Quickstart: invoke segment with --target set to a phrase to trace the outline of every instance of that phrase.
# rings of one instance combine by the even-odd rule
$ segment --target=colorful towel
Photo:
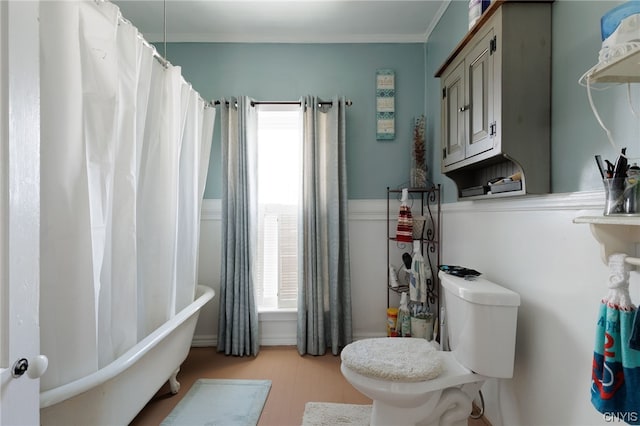
[[[413,223],[411,211],[408,205],[408,189],[402,189],[402,195],[397,227],[396,240],[399,242],[413,242]]]
[[[614,254],[609,257],[609,265],[611,273],[609,280],[609,294],[601,302],[596,330],[596,338],[592,368],[591,402],[596,409],[610,418],[615,417],[629,424],[640,424],[640,351],[631,348],[629,344],[631,337],[636,308],[631,302],[628,290],[630,266],[626,263],[624,254]]]
[[[631,336],[629,343],[630,348],[637,350],[640,350],[640,317],[639,310],[636,310],[635,318],[632,329]]]

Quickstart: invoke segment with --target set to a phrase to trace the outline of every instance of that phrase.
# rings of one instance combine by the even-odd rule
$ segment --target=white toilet
[[[439,272],[445,309],[444,329],[440,331],[443,347],[448,342],[451,351],[439,351],[435,343],[416,338],[379,338],[359,340],[346,346],[341,353],[341,371],[346,380],[362,393],[373,400],[371,426],[433,425],[466,425],[472,409],[472,401],[485,380],[489,378],[511,378],[513,374],[516,334],[517,312],[521,297],[514,292],[482,278],[468,280]]]

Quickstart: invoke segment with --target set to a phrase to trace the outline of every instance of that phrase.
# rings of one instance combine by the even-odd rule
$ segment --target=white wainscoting
[[[495,425],[604,425],[603,417],[590,404],[591,365],[598,306],[601,298],[607,294],[608,269],[600,258],[599,247],[586,224],[574,224],[573,219],[578,216],[602,214],[603,193],[599,191],[451,203],[442,205],[442,263],[457,264],[478,269],[488,279],[518,292],[523,300],[519,309],[515,373],[512,380],[488,383],[485,388],[488,418]],[[385,243],[386,200],[351,200],[349,204],[354,338],[359,338],[385,335],[386,284]],[[219,200],[206,200],[203,208],[200,259],[200,281],[218,290],[220,221]],[[295,315],[279,319],[270,315],[260,317],[263,344],[295,344]],[[217,298],[202,312],[193,344],[215,344],[217,332]],[[631,284],[631,296],[636,303],[640,303],[638,276],[634,271]],[[503,400],[504,419],[497,415],[496,403],[499,390],[508,398]]]
[[[386,335],[386,268],[385,264],[386,200],[352,200],[349,204],[351,265],[353,312],[353,331],[356,339]],[[199,283],[212,287],[219,295],[221,200],[205,199],[202,210],[199,261]],[[296,345],[296,314],[291,312],[266,312],[259,314],[261,341],[261,345]],[[201,312],[194,336],[193,346],[213,346],[217,345],[218,308],[219,300],[216,296]]]
[[[607,294],[608,269],[600,257],[600,249],[587,224],[573,224],[573,219],[578,216],[602,214],[604,196],[602,192],[584,192],[476,202],[461,202],[443,205],[443,263],[464,265],[481,271],[486,278],[520,293],[522,303],[519,309],[515,371],[513,379],[501,382],[491,381],[484,387],[488,418],[493,425],[605,425],[604,417],[592,407],[590,402],[591,368],[598,308],[601,298]],[[637,273],[633,272],[631,283],[631,296],[636,303],[640,302]],[[496,405],[500,388],[503,395],[504,418],[499,417]]]

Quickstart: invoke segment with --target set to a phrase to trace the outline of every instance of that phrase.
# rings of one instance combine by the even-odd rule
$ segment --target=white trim
[[[1,5],[2,45],[0,61],[3,68],[1,82],[2,86],[3,118],[2,140],[0,149],[3,156],[1,170],[3,177],[1,196],[3,229],[0,267],[9,269],[0,273],[0,289],[3,293],[0,323],[2,329],[2,368],[21,358],[32,359],[40,354],[39,294],[40,248],[39,244],[40,222],[40,74],[39,51],[40,28],[38,22],[40,2],[10,1]],[[40,424],[39,405],[39,376],[35,379],[12,379],[10,369],[0,368],[1,395],[0,400],[0,425],[23,424]]]
[[[539,195],[531,195],[522,197],[504,198],[489,200],[462,201],[455,203],[442,204],[441,209],[443,213],[459,213],[471,211],[476,212],[498,212],[531,211],[570,210],[587,210],[603,208],[604,204],[604,191],[590,191],[588,192],[558,193]]]
[[[367,200],[348,200],[348,217],[349,221],[386,220],[386,199],[371,199]],[[394,212],[394,216],[398,213]]]
[[[266,43],[320,44],[363,43],[425,43],[425,34],[374,34],[360,35],[356,34],[335,36],[328,32],[320,37],[316,34],[303,35],[299,34],[291,35],[281,35],[265,34],[266,35],[244,34],[176,34],[169,36],[166,41],[170,43],[200,42],[205,43],[251,43],[255,44]],[[153,33],[145,34],[145,39],[153,43],[162,42],[164,38],[163,34]],[[433,30],[430,26],[429,33]]]
[[[258,309],[258,318],[262,321],[283,321],[283,318],[287,320],[291,319],[295,320],[298,316],[298,310],[295,308],[286,308],[282,309]]]
[[[463,212],[468,211],[483,212],[506,211],[533,211],[556,210],[585,210],[598,209],[604,207],[604,191],[585,191],[584,192],[562,193],[557,193],[538,195],[531,195],[520,197],[490,199],[484,200],[462,201],[451,203],[442,203],[441,208],[442,212]],[[386,220],[386,199],[360,199],[348,201],[348,213],[350,221],[372,221]],[[205,199],[202,205],[202,220],[221,220],[221,199]]]
[[[6,2],[0,2],[0,368],[9,368],[9,355],[8,350],[9,344],[8,327],[3,326],[8,322],[8,273],[9,259],[8,246],[9,224],[8,209],[9,197],[8,180],[9,160],[8,139],[9,135],[8,128],[8,77],[7,72],[8,64],[7,39],[8,35],[6,29],[8,25]],[[2,409],[0,405],[0,420],[2,417]]]
[[[201,211],[201,221],[217,221],[221,220],[221,199],[204,199],[202,204]]]
[[[348,203],[348,213],[350,221],[377,220],[386,220],[386,199],[369,199],[367,200],[350,200]],[[202,204],[201,217],[201,221],[221,221],[221,199],[204,199]]]
[[[296,336],[286,335],[285,334],[275,335],[272,334],[266,338],[262,337],[261,340],[260,346],[297,346]],[[217,335],[194,335],[192,342],[191,347],[217,347]],[[353,336],[353,341],[361,340],[371,338],[385,337],[384,332],[378,333],[369,332],[358,334]]]
[[[431,21],[429,27],[428,27],[424,36],[424,41],[427,42],[431,34],[439,22],[449,6],[452,0],[444,0],[436,13],[434,17]]]

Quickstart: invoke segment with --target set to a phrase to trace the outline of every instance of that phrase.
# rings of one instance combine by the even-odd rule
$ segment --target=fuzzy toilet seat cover
[[[356,341],[346,346],[341,353],[341,360],[348,368],[362,375],[372,378],[390,381],[415,382],[433,379],[439,376],[443,369],[443,362],[440,352],[429,342],[422,338],[372,338]]]

